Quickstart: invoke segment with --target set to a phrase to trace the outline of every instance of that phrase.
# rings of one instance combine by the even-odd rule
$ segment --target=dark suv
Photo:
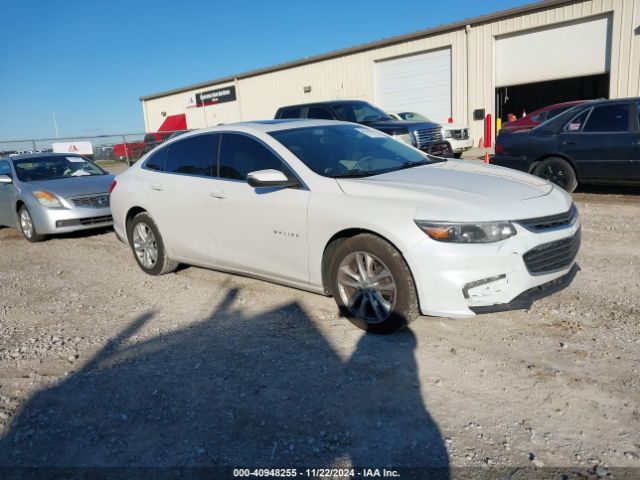
[[[433,155],[440,156],[454,156],[448,143],[444,141],[443,130],[439,124],[426,121],[401,121],[395,120],[383,111],[365,101],[351,100],[337,100],[288,106],[279,108],[275,115],[275,119],[290,119],[297,118],[337,120],[363,124],[381,131]]]
[[[618,99],[612,100],[591,101],[578,105],[531,130],[498,135],[495,148],[496,155],[492,158],[491,163],[527,172],[552,181],[571,193],[579,183],[608,184],[640,184],[640,99]]]

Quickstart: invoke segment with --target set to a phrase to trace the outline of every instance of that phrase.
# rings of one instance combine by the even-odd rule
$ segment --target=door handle
[[[222,191],[210,191],[209,194],[210,197],[218,199],[222,199],[226,198],[226,196],[224,192]]]
[[[566,140],[568,141],[563,141],[562,144],[565,145],[575,145],[575,141],[570,141]]]
[[[153,184],[149,187],[153,190],[156,191],[163,191],[163,189],[162,185],[158,184]]]

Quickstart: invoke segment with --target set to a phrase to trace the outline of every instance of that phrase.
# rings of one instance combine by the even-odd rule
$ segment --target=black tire
[[[533,171],[534,175],[546,179],[559,186],[570,193],[574,191],[578,185],[576,174],[570,163],[563,159],[558,157],[549,157],[541,162]]]
[[[26,240],[33,243],[40,242],[46,239],[46,236],[38,234],[34,224],[30,213],[28,209],[25,205],[22,205],[18,211],[18,228],[21,233]],[[23,228],[23,224],[22,219],[25,214],[28,218],[31,226],[30,230]]]
[[[158,228],[150,215],[145,212],[141,212],[134,217],[128,226],[127,233],[129,243],[136,261],[141,269],[147,274],[156,276],[166,274],[175,271],[180,264],[168,258],[164,244]],[[137,252],[134,240],[135,232],[140,224],[147,228],[153,233],[155,249],[157,253],[155,263],[150,266],[143,263]]]
[[[330,273],[329,284],[332,295],[342,313],[352,324],[365,331],[380,334],[388,334],[405,327],[419,316],[419,311],[417,295],[412,275],[404,259],[398,250],[385,240],[373,234],[360,234],[342,241],[337,246],[328,260],[330,264]],[[340,267],[351,258],[363,253],[369,254],[371,258],[380,263],[373,263],[372,269],[378,265],[385,268],[390,275],[391,281],[395,284],[394,301],[388,303],[390,309],[385,319],[376,318],[372,321],[361,317],[353,310],[360,310],[356,305],[361,306],[365,303],[365,313],[370,312],[375,318],[375,310],[379,311],[381,304],[377,299],[373,286],[382,282],[378,281],[364,287],[346,287],[339,282]],[[357,298],[361,300],[349,307],[348,302]],[[365,302],[367,291],[373,295]],[[350,298],[347,289],[351,290],[352,294]],[[342,279],[355,277],[345,277],[342,273]],[[373,309],[375,303],[378,309]]]

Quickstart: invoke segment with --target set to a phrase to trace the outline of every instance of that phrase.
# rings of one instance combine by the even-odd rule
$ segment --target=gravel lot
[[[30,245],[13,229],[0,229],[0,465],[119,466],[378,466],[544,466],[569,467],[603,476],[614,467],[640,467],[640,190],[620,195],[594,190],[574,195],[583,219],[583,245],[573,281],[550,287],[542,299],[537,291],[517,302],[517,310],[483,314],[469,320],[422,318],[402,333],[386,337],[366,336],[339,317],[332,299],[258,281],[190,267],[157,279],[140,272],[128,248],[117,241],[112,231],[69,235]]]

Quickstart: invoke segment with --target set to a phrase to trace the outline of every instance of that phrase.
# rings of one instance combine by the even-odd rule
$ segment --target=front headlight
[[[64,207],[58,198],[53,194],[49,192],[45,191],[34,191],[33,194],[38,201],[41,205],[47,208],[64,208]]]
[[[443,138],[452,138],[452,134],[451,130],[444,128],[443,129]]]
[[[395,131],[391,134],[394,139],[399,140],[409,145],[415,146],[416,144],[414,138],[412,134],[406,130],[398,130],[400,131]]]
[[[433,239],[438,241],[460,243],[491,243],[501,241],[517,234],[515,227],[509,222],[473,223],[441,223],[416,220],[417,226]]]

